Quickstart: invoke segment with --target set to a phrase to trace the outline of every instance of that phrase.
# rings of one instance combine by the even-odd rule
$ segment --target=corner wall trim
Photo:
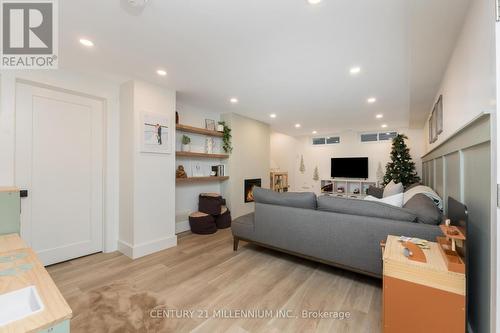
[[[177,236],[174,235],[170,237],[159,239],[135,245],[130,244],[121,240],[118,241],[118,250],[125,255],[133,259],[137,259],[144,256],[173,247],[177,246]]]

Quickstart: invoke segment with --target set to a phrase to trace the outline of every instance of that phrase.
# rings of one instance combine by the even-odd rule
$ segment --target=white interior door
[[[103,105],[101,101],[69,93],[18,82],[16,89],[16,185],[29,191],[28,197],[22,199],[21,227],[21,235],[37,253],[44,264],[47,265],[102,251],[103,215],[103,147],[104,143],[103,126]]]

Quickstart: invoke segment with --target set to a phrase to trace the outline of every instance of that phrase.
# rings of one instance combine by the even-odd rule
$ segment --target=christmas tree
[[[402,183],[404,187],[406,187],[414,183],[420,182],[420,178],[415,169],[415,164],[412,160],[410,153],[410,151],[405,142],[407,138],[404,134],[399,134],[392,140],[391,162],[388,163],[386,167],[386,173],[384,177],[384,185],[387,185],[392,179],[396,183]]]

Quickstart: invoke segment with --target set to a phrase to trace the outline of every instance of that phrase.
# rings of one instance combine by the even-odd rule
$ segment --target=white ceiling
[[[320,5],[311,6],[304,0],[153,0],[141,11],[131,11],[124,0],[61,0],[61,67],[105,72],[144,79],[176,90],[182,103],[217,112],[235,112],[272,124],[274,129],[290,134],[309,134],[314,129],[321,133],[347,129],[361,130],[378,128],[384,122],[391,128],[421,127],[431,106],[446,64],[461,27],[469,0],[324,0]],[[77,42],[83,36],[95,41],[94,49],[85,49]],[[349,73],[349,67],[359,65],[363,71],[354,78]],[[160,67],[168,70],[168,76],[160,78],[155,72]],[[229,104],[229,97],[239,97],[239,105]],[[365,102],[372,95],[378,99],[373,105]],[[374,119],[377,113],[384,113],[383,121]],[[277,119],[269,119],[269,113],[277,113]],[[294,123],[302,123],[302,129],[294,129]]]

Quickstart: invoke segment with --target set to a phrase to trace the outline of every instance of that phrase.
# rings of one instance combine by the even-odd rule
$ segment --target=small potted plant
[[[190,136],[184,135],[182,137],[182,151],[187,152],[189,152],[191,149],[190,142],[191,144],[191,138],[189,137]]]
[[[231,133],[231,128],[224,122],[226,121],[221,121],[217,123],[223,127],[223,143],[222,147],[225,153],[229,154],[231,153],[233,149],[231,141],[232,136]]]

